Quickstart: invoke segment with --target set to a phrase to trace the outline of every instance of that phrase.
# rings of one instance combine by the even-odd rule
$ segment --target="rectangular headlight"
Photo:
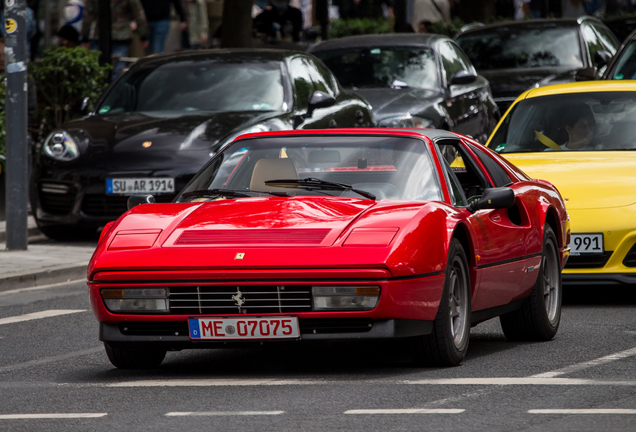
[[[157,313],[166,313],[169,311],[168,300],[168,290],[164,288],[145,288],[140,289],[104,289],[100,291],[105,304],[108,309],[113,312],[134,312]]]
[[[380,294],[380,286],[313,286],[312,291],[315,311],[338,310],[370,310],[376,307]]]

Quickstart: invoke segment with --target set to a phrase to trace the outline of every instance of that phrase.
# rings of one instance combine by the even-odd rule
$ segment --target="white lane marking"
[[[550,378],[579,371],[604,364],[629,357],[636,356],[636,348],[630,349],[612,354],[592,360],[576,364],[552,371],[534,375],[530,378]]]
[[[85,277],[84,279],[74,280],[53,284],[33,287],[16,289],[14,290],[4,291],[0,292],[0,296],[7,295],[15,294],[23,292],[27,292],[46,289],[54,288],[58,287],[62,287],[68,284],[72,284],[80,282],[86,282]]]
[[[42,413],[40,414],[10,414],[0,415],[0,420],[30,419],[59,419],[82,418],[98,418],[103,417],[107,415],[107,413]]]
[[[636,414],[636,409],[535,409],[533,410],[528,410],[528,413],[535,414],[632,414]]]
[[[170,412],[165,414],[165,416],[173,417],[188,416],[247,416],[270,415],[280,415],[285,413],[285,411],[213,411],[211,412]]]
[[[326,384],[327,382],[297,380],[256,379],[192,379],[190,380],[144,380],[110,384],[109,387],[186,387],[190,386],[195,387],[220,386],[267,386],[290,385],[299,385]]]
[[[465,412],[465,409],[419,409],[416,408],[412,409],[357,409],[345,411],[344,414],[457,414]]]
[[[403,381],[404,384],[427,385],[481,385],[492,386],[515,385],[567,385],[571,386],[576,385],[609,385],[636,386],[636,380],[624,381],[617,381],[582,379],[560,378],[535,378],[531,377],[523,378],[508,377],[504,378],[465,378],[443,379],[432,379]]]
[[[0,325],[7,324],[17,323],[32,320],[45,318],[82,312],[86,312],[86,310],[48,310],[45,311],[27,314],[19,316],[3,318],[0,319]]]
[[[34,366],[38,366],[44,364],[52,362],[65,360],[76,357],[86,355],[93,354],[99,352],[103,352],[103,347],[95,348],[83,350],[55,356],[48,357],[41,359],[24,362],[16,365],[0,367],[0,373],[4,373],[27,368]]]

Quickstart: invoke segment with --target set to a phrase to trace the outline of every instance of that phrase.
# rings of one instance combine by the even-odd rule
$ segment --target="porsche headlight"
[[[435,124],[431,120],[424,118],[416,116],[412,116],[409,114],[399,116],[391,117],[383,119],[378,122],[378,127],[399,128],[433,128]]]
[[[45,141],[43,147],[43,151],[45,155],[55,160],[67,162],[79,158],[79,147],[73,138],[65,131],[55,131],[49,135]]]

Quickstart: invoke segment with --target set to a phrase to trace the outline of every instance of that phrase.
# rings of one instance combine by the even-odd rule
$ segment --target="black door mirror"
[[[489,188],[484,190],[482,196],[469,204],[468,209],[471,213],[484,209],[506,209],[511,207],[514,205],[515,201],[514,191],[507,187],[502,187],[498,188]]]
[[[575,75],[575,81],[591,81],[596,79],[596,75],[597,71],[596,68],[592,67],[590,68],[585,68],[577,70],[576,74]]]
[[[451,85],[461,85],[473,83],[477,79],[477,75],[471,72],[464,70],[462,70],[455,73],[450,80],[448,84]]]
[[[152,204],[156,203],[156,201],[153,195],[133,195],[128,198],[127,204],[128,210],[129,210],[138,205],[143,204]]]
[[[313,111],[319,108],[326,108],[332,106],[336,103],[336,99],[322,91],[314,91],[311,95],[308,106],[307,117],[310,117],[313,113]]]
[[[597,68],[601,68],[607,65],[611,60],[612,56],[609,52],[602,50],[595,52],[594,58],[594,62],[597,67]]]

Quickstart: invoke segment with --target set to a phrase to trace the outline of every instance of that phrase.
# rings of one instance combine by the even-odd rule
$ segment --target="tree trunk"
[[[252,25],[251,10],[255,0],[224,0],[222,23],[221,47],[226,48],[250,47],[252,36]]]
[[[461,19],[467,23],[474,22],[483,22],[494,17],[494,0],[460,0],[461,15]]]

